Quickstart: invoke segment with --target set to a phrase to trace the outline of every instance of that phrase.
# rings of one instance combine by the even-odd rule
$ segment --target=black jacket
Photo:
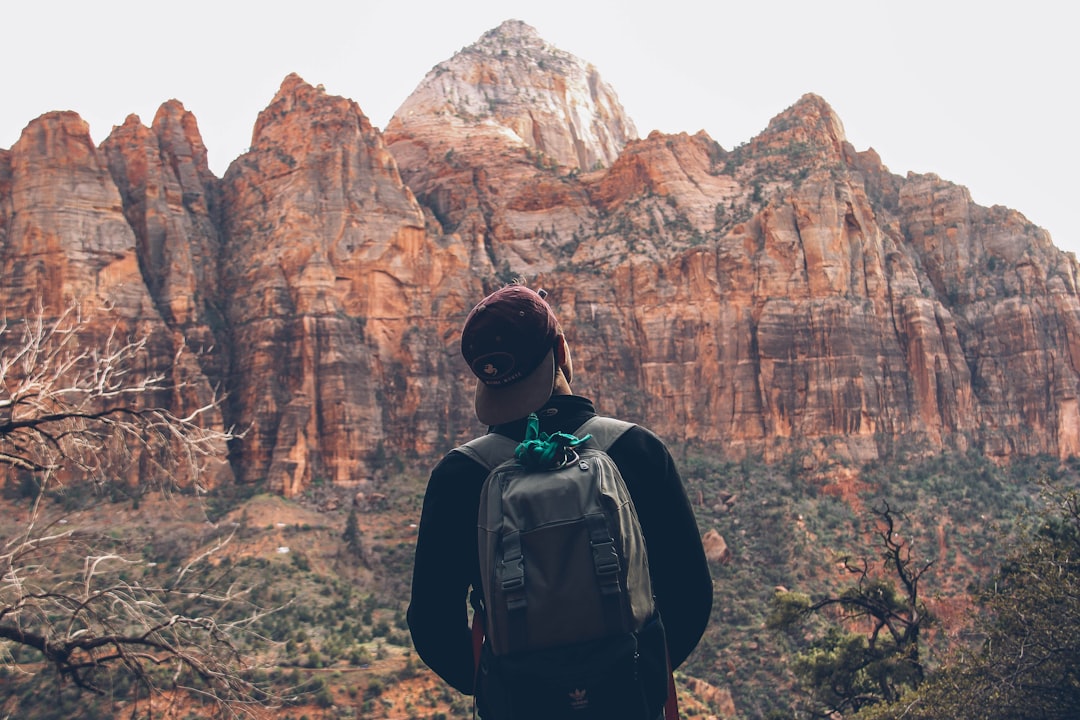
[[[408,622],[417,653],[431,669],[462,693],[474,693],[474,663],[466,600],[470,587],[481,587],[476,533],[479,498],[487,470],[458,451],[451,451],[434,467],[428,483],[418,532]],[[657,603],[667,633],[669,653],[673,668],[681,664],[695,647],[704,632],[712,607],[712,583],[697,524],[675,465],[665,445],[650,431],[637,425],[618,439],[608,452],[620,469],[637,510],[648,549],[650,571]],[[572,432],[596,413],[590,400],[578,396],[556,395],[538,413],[541,433]],[[518,441],[524,439],[526,423],[521,420],[491,429]]]

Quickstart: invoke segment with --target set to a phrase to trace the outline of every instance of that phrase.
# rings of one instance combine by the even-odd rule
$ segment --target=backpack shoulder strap
[[[502,463],[515,457],[515,450],[518,443],[503,435],[496,433],[489,433],[472,440],[455,449],[485,467],[489,472]]]
[[[634,423],[604,416],[596,415],[591,418],[581,425],[575,433],[575,437],[582,437],[587,434],[593,435],[591,442],[605,452],[626,432],[635,426]]]
[[[626,432],[636,424],[613,418],[598,415],[591,418],[581,425],[575,433],[578,438],[588,434],[593,436],[589,442],[593,443],[605,452]],[[665,656],[667,668],[667,697],[664,708],[663,720],[679,720],[680,716],[678,708],[677,690],[675,684],[673,670],[665,643]]]

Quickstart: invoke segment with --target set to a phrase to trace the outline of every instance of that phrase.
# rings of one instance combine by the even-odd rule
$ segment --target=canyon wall
[[[356,104],[290,74],[255,123],[251,146],[219,180],[210,172],[195,118],[175,99],[164,103],[149,128],[132,115],[97,147],[74,113],[49,113],[30,122],[16,146],[0,152],[0,300],[9,319],[58,310],[75,299],[107,310],[133,331],[154,337],[149,365],[197,381],[191,404],[217,387],[228,395],[219,420],[245,432],[229,457],[234,477],[291,496],[318,481],[360,487],[385,480],[394,456],[435,457],[481,430],[471,412],[472,381],[458,353],[458,332],[468,310],[482,295],[517,276],[546,289],[573,345],[578,391],[595,398],[601,410],[646,423],[670,441],[708,445],[733,458],[755,453],[774,460],[796,450],[864,462],[889,456],[901,447],[929,452],[971,448],[1000,460],[1043,453],[1065,458],[1080,453],[1080,310],[1075,259],[1013,209],[976,206],[966,189],[933,175],[894,176],[872,150],[856,151],[826,100],[808,94],[777,115],[760,134],[741,147],[724,149],[703,133],[640,137],[595,67],[544,43],[528,25],[509,21],[432,70],[381,132]]]

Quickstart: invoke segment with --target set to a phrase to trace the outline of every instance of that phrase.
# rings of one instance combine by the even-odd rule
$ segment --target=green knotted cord
[[[530,469],[554,469],[566,463],[567,449],[572,449],[589,440],[591,435],[578,438],[571,434],[557,432],[550,435],[539,432],[539,421],[536,414],[529,414],[525,440],[518,445],[515,451],[515,456],[521,465]]]

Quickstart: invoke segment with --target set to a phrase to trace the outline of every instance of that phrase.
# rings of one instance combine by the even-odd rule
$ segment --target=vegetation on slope
[[[923,598],[936,621],[923,637],[926,667],[935,669],[956,649],[972,646],[967,622],[973,597],[1000,566],[1014,521],[1034,502],[1036,476],[1069,477],[1072,471],[1045,460],[1000,469],[975,456],[939,456],[860,469],[857,482],[837,483],[846,473],[799,458],[771,466],[756,461],[728,462],[709,452],[687,452],[681,462],[702,531],[719,530],[731,548],[731,561],[713,566],[716,591],[714,619],[704,640],[678,675],[687,718],[721,714],[725,706],[703,688],[729,693],[738,717],[806,718],[795,658],[800,649],[766,628],[771,601],[779,587],[820,599],[851,582],[844,558],[875,557],[873,505],[883,499],[903,513],[896,528],[923,561],[934,562],[922,581]],[[283,702],[275,709],[265,708],[266,717],[299,719],[365,717],[470,718],[472,703],[434,678],[414,656],[404,620],[412,558],[412,542],[423,494],[424,470],[402,467],[381,506],[372,509],[343,490],[319,484],[296,501],[256,493],[253,486],[204,499],[179,495],[165,500],[114,492],[109,504],[58,492],[50,501],[56,513],[140,557],[164,578],[207,547],[229,540],[207,571],[206,584],[248,586],[250,606],[274,610],[257,620],[245,651],[259,662],[253,678]],[[139,689],[117,676],[101,699],[79,697],[46,671],[30,678],[8,670],[5,682],[12,689],[2,711],[28,718],[108,717],[140,700]],[[169,715],[156,704],[154,717],[210,717],[209,710],[190,697],[176,704],[184,711]],[[15,508],[27,506],[18,488],[7,488],[8,500]],[[19,650],[18,660],[33,667],[32,652]],[[360,537],[346,537],[351,517]]]

